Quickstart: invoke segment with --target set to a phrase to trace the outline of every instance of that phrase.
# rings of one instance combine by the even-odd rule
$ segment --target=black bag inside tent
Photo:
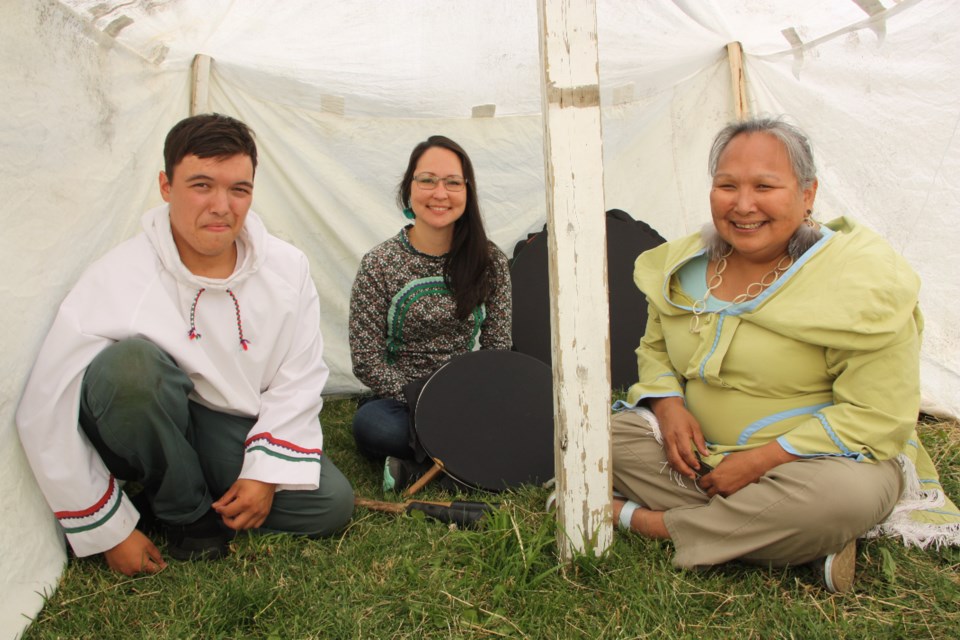
[[[633,266],[636,259],[642,252],[664,243],[665,239],[645,222],[635,220],[627,213],[618,209],[610,209],[606,214],[608,284],[610,296],[610,347],[611,385],[614,390],[627,388],[638,380],[637,365],[635,351],[644,332],[647,319],[646,299],[633,283]],[[551,365],[547,232],[545,225],[544,230],[515,245],[511,268],[513,317],[513,349],[537,358]]]

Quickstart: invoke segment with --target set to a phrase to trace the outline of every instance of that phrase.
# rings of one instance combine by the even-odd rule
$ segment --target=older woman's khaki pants
[[[777,566],[805,563],[838,551],[849,541],[862,535],[891,512],[902,491],[902,474],[898,464],[891,460],[876,464],[862,463],[839,457],[807,458],[780,465],[769,471],[756,483],[750,484],[729,497],[708,497],[690,480],[673,473],[647,422],[633,411],[614,414],[612,421],[612,463],[614,488],[633,500],[651,509],[665,511],[664,521],[675,546],[674,566],[689,568],[713,565],[736,559],[754,563]]]

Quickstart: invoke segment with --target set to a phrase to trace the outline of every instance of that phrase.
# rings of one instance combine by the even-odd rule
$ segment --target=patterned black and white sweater
[[[378,396],[404,401],[402,386],[434,371],[454,356],[476,349],[509,349],[511,345],[511,288],[507,258],[499,248],[490,242],[494,280],[493,295],[462,321],[455,318],[455,301],[442,276],[443,256],[425,255],[414,248],[408,240],[410,225],[363,256],[352,290],[349,321],[349,338],[354,375]]]

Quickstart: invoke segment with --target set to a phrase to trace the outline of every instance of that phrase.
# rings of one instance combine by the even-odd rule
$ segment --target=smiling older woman
[[[921,454],[915,432],[919,408],[919,280],[908,264],[874,233],[844,217],[819,225],[811,216],[818,185],[810,144],[798,129],[778,119],[758,119],[728,126],[716,137],[710,157],[712,222],[699,234],[666,244],[640,255],[635,266],[635,283],[646,294],[650,309],[646,332],[637,351],[640,377],[613,419],[613,471],[615,492],[614,518],[621,526],[651,537],[672,539],[676,550],[674,564],[681,567],[709,566],[736,559],[767,565],[793,565],[819,560],[828,590],[844,591],[852,587],[856,553],[855,541],[890,515],[905,489],[903,469]],[[923,492],[908,487],[913,498]]]

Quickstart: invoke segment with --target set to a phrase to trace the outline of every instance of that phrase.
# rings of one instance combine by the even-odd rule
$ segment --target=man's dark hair
[[[167,134],[164,147],[165,172],[168,180],[172,181],[174,168],[186,155],[194,155],[200,158],[226,158],[237,155],[246,155],[250,157],[255,174],[257,163],[257,151],[253,131],[244,123],[234,118],[220,114],[213,113],[188,117],[177,123]]]

